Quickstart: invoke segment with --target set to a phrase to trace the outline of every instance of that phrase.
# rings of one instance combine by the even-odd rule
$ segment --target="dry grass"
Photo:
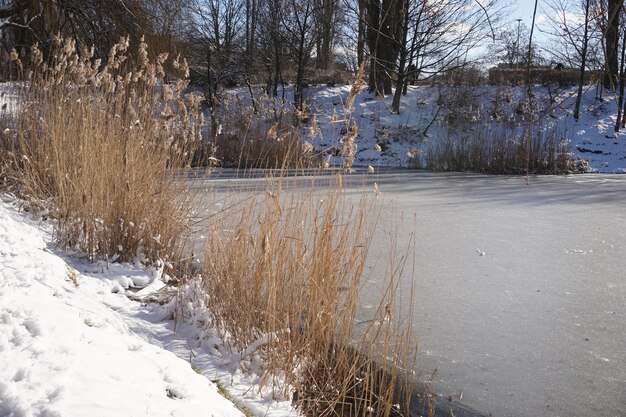
[[[244,169],[252,169],[289,168],[293,169],[310,167],[313,161],[312,156],[302,144],[299,133],[294,128],[288,128],[275,137],[267,135],[271,132],[271,128],[265,134],[251,135],[250,132],[226,135],[221,135],[216,138],[216,157],[223,166]]]
[[[215,137],[216,155],[223,166],[241,168],[296,168],[323,167],[329,164],[323,161],[323,152],[314,152],[312,144],[321,134],[315,117],[311,115],[305,102],[302,112],[293,108],[291,104],[283,102],[278,98],[262,95],[255,98],[255,106],[244,104],[238,99],[230,99],[223,97],[220,113],[220,133]],[[358,125],[353,115],[355,98],[366,84],[364,80],[364,66],[361,65],[343,107],[342,121],[335,118],[334,123],[341,123],[344,134],[337,147],[342,157],[341,166],[350,171],[355,159],[357,149],[355,141],[358,134]]]
[[[392,266],[386,290],[368,328],[357,333],[355,325],[366,260],[376,217],[368,200],[355,207],[348,206],[342,198],[340,177],[326,196],[315,192],[283,195],[282,179],[274,180],[263,197],[250,200],[234,217],[224,217],[211,224],[204,263],[204,292],[215,324],[230,342],[241,349],[241,360],[255,353],[264,358],[264,383],[285,395],[289,392],[297,406],[309,416],[408,415],[416,351],[408,325],[396,317],[394,298],[400,267]],[[55,210],[56,238],[61,246],[84,252],[88,258],[129,260],[141,255],[150,261],[177,258],[189,233],[188,192],[179,179],[182,170],[198,160],[197,148],[202,141],[203,122],[198,97],[184,94],[185,82],[165,82],[165,55],[149,62],[145,44],[140,45],[137,59],[126,59],[127,40],[114,47],[107,63],[96,62],[89,51],[77,52],[72,42],[58,39],[51,59],[46,63],[36,46],[32,52],[32,70],[22,90],[15,124],[3,138],[2,166],[7,175],[33,200],[47,200]],[[288,168],[291,161],[304,161],[302,147],[278,119],[263,132],[264,140],[288,143],[294,154],[259,149],[259,160]],[[351,167],[356,123],[346,116],[348,129],[343,143],[345,168]],[[186,64],[174,61],[169,64],[185,76]],[[358,86],[358,81],[345,106],[349,114]],[[242,148],[238,157],[247,159],[249,150]]]
[[[294,387],[293,399],[300,409],[310,416],[407,415],[412,386],[416,350],[410,332],[411,325],[395,319],[394,298],[399,267],[393,269],[379,307],[367,329],[356,334],[355,326],[366,259],[375,222],[371,205],[363,199],[357,207],[349,207],[342,198],[340,176],[329,193],[323,195],[313,192],[281,195],[281,180],[269,188],[266,194],[252,201],[237,216],[214,223],[208,239],[204,273],[207,301],[215,324],[240,351],[242,360],[254,352],[263,356],[265,365],[264,382],[279,391]]]
[[[294,109],[287,103],[282,103],[279,99],[262,95],[255,97],[254,106],[243,102],[235,97],[225,94],[221,99],[220,109],[216,112],[219,128],[215,140],[215,156],[220,162],[221,166],[244,169],[269,168],[303,168],[312,166],[314,162],[314,156],[304,143],[300,127],[304,115],[300,114],[294,115]]]
[[[86,253],[87,258],[130,260],[138,255],[152,260],[170,258],[178,251],[181,236],[186,227],[185,193],[175,181],[175,171],[188,165],[193,159],[196,146],[202,139],[202,117],[197,110],[201,98],[184,94],[186,82],[165,83],[163,66],[168,59],[164,54],[149,62],[145,43],[140,43],[135,67],[126,56],[128,40],[124,39],[112,48],[108,61],[104,63],[92,58],[92,51],[85,50],[79,53],[71,40],[56,39],[55,47],[49,62],[45,62],[36,45],[31,52],[30,73],[20,92],[20,101],[15,128],[4,137],[3,167],[31,199],[49,199],[56,210],[56,239],[61,246]],[[185,61],[174,60],[170,63],[184,77],[187,70]]]
[[[514,129],[504,128],[494,130],[487,128],[480,129],[471,136],[455,140],[449,138],[434,142],[425,150],[425,165],[427,169],[442,171],[467,171],[496,174],[564,174],[577,172],[577,167],[572,155],[569,143],[560,132],[540,132],[531,126],[518,134]]]
[[[411,335],[411,325],[397,317],[396,289],[404,262],[389,260],[388,279],[378,307],[366,329],[355,329],[365,274],[365,265],[377,217],[371,201],[364,199],[356,206],[349,206],[342,191],[342,176],[332,178],[327,192],[292,190],[287,178],[270,179],[265,194],[251,198],[247,195],[238,206],[237,214],[214,219],[208,232],[203,264],[204,293],[214,324],[239,353],[240,365],[245,368],[252,355],[259,355],[263,362],[263,382],[281,397],[290,395],[297,407],[307,415],[316,417],[408,415],[415,378],[416,345]],[[343,169],[350,170],[356,149],[354,142],[359,129],[352,115],[354,98],[363,86],[363,67],[344,105],[345,135],[341,143]],[[289,138],[300,143],[297,134],[278,120],[264,133],[265,139]],[[317,136],[315,119],[310,122],[309,137]],[[293,158],[275,159],[283,167],[288,167]],[[409,311],[401,312],[411,317],[409,300]],[[300,121],[307,115],[297,114]]]

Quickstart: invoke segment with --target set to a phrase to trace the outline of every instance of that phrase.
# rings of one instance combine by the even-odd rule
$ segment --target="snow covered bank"
[[[246,406],[259,415],[284,416],[295,413],[288,402],[278,402],[259,396],[254,377],[242,375],[237,363],[230,367],[219,366],[228,358],[228,353],[221,354],[204,348],[196,327],[188,325],[174,333],[174,322],[166,320],[172,314],[167,308],[141,304],[126,297],[120,287],[144,285],[159,278],[153,271],[130,265],[108,264],[87,264],[71,258],[65,260],[50,251],[48,233],[15,209],[17,203],[4,195],[0,205],[0,417],[120,416],[192,416],[239,417],[243,415],[232,403],[219,394],[217,386],[210,380],[218,380],[241,401],[246,392]]]
[[[626,169],[626,128],[614,133],[617,108],[615,93],[604,91],[602,98],[598,98],[599,92],[595,86],[587,86],[583,97],[580,120],[572,118],[576,96],[575,86],[533,86],[534,101],[532,110],[525,108],[526,90],[524,86],[500,85],[442,85],[410,86],[406,96],[402,97],[400,114],[391,114],[392,95],[382,98],[364,91],[356,96],[353,116],[358,125],[356,165],[403,167],[412,166],[412,159],[427,152],[429,148],[448,139],[471,138],[486,130],[520,132],[528,126],[537,134],[554,134],[568,141],[575,158],[587,159],[592,172],[623,173]],[[311,114],[315,115],[320,131],[320,136],[305,138],[318,150],[338,147],[345,130],[343,109],[350,87],[346,86],[311,86],[305,92]],[[237,105],[249,103],[249,93],[244,87],[226,91]],[[283,94],[288,103],[293,97],[292,87],[288,86]],[[529,125],[527,120],[529,110],[538,123]],[[223,120],[228,120],[233,110],[227,106]],[[332,162],[339,165],[341,158],[336,158]]]

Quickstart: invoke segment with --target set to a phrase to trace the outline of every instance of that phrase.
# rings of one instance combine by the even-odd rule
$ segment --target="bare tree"
[[[245,43],[244,60],[245,80],[252,102],[254,114],[256,114],[258,110],[254,94],[251,83],[251,79],[254,68],[254,63],[256,48],[256,39],[258,16],[258,0],[246,0],[245,7]]]
[[[366,16],[367,10],[367,0],[358,0],[357,13],[357,64],[359,65],[365,62],[366,31],[367,27],[366,24],[367,20]]]
[[[582,102],[583,87],[585,76],[586,65],[589,40],[589,22],[590,0],[585,0],[585,16],[583,26],[584,26],[583,33],[582,42],[582,46],[579,51],[581,59],[580,68],[580,74],[575,107],[574,112],[574,117],[577,121],[579,119],[581,100]]]
[[[625,69],[626,47],[626,30],[622,29],[623,35],[620,63],[619,76],[619,91],[617,99],[618,111],[614,128],[617,133],[626,120],[622,116],[624,105],[624,94],[626,79]]]
[[[266,94],[277,97],[279,83],[283,85],[283,64],[284,58],[287,54],[285,46],[284,37],[285,37],[283,24],[285,9],[283,0],[267,0],[261,4],[259,15],[259,30],[258,47],[263,68],[266,70]]]
[[[317,58],[316,62],[318,69],[329,70],[333,63],[333,49],[337,28],[337,14],[340,2],[338,0],[315,0],[314,4],[315,8],[314,20],[317,33],[316,40],[316,54]]]
[[[403,6],[399,10],[403,18],[396,48],[399,52],[399,62],[392,67],[397,83],[391,112],[399,113],[401,96],[409,79],[428,78],[436,74],[452,70],[468,64],[468,53],[487,37],[493,36],[491,29],[492,21],[499,21],[501,11],[498,0],[492,0],[480,3],[472,0],[450,0],[439,2],[425,2],[417,0],[404,0]]]
[[[144,33],[152,33],[152,24],[143,2],[139,0],[114,0],[110,1],[90,0],[14,0],[10,9],[6,9],[2,12],[6,19],[0,26],[1,30],[11,30],[13,43],[19,51],[37,42],[46,56],[49,52],[52,40],[57,35],[73,38],[80,46],[94,46],[95,55],[102,58],[106,57],[112,45],[119,41],[120,36],[127,35],[137,39]]]
[[[191,11],[192,23],[190,33],[190,40],[194,48],[195,54],[192,59],[196,73],[203,75],[196,69],[198,63],[202,63],[204,67],[205,96],[211,117],[212,127],[212,137],[216,136],[219,129],[219,123],[216,117],[216,108],[218,104],[218,92],[221,85],[233,83],[235,78],[241,73],[239,46],[243,43],[240,34],[243,33],[244,20],[241,12],[243,8],[242,0],[194,0],[191,4]]]
[[[585,57],[585,70],[600,69],[604,63],[604,53],[602,49],[603,34],[601,24],[601,11],[597,0],[549,0],[547,4],[546,22],[538,26],[538,30],[550,37],[551,43],[546,49],[552,62],[560,63],[569,68],[579,68],[584,54]],[[583,47],[586,43],[586,49],[583,54]]]
[[[529,103],[532,103],[531,96],[532,98],[531,81],[531,58],[532,48],[531,48],[537,12],[538,0],[535,0],[530,31],[528,52],[527,53],[527,77],[526,81],[527,87],[527,94]]]
[[[404,0],[366,0],[366,40],[369,51],[370,63],[369,89],[379,94],[392,94],[392,76],[400,48],[402,36],[402,21],[401,15],[404,5]]]
[[[283,16],[283,21],[285,29],[285,38],[291,52],[292,58],[295,64],[296,75],[294,85],[294,106],[299,110],[303,110],[304,104],[304,86],[305,70],[310,60],[312,51],[316,41],[316,29],[314,25],[314,16],[317,11],[313,0],[287,0],[287,12]]]
[[[187,24],[192,20],[189,15],[190,4],[191,0],[144,0],[144,8],[151,25],[151,32],[144,34],[146,41],[150,47],[150,52],[154,54],[165,52],[172,54],[178,54],[181,50],[182,42],[185,40],[187,32]]]
[[[515,25],[511,27],[505,28],[499,31],[494,42],[488,46],[489,58],[494,63],[503,64],[510,68],[525,68],[527,65],[529,47],[531,52],[530,57],[530,65],[535,66],[544,63],[544,58],[540,52],[540,46],[535,42],[530,43],[530,29],[519,19]]]

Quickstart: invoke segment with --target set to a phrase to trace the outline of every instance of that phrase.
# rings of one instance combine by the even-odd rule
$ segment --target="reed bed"
[[[289,396],[300,410],[308,416],[375,416],[408,415],[413,387],[416,351],[409,324],[398,316],[394,298],[399,278],[396,268],[392,269],[379,305],[367,328],[356,333],[355,326],[368,252],[376,220],[376,211],[365,197],[357,206],[350,206],[344,198],[340,175],[324,196],[312,189],[300,194],[283,194],[283,178],[271,180],[265,193],[210,224],[201,271],[184,267],[185,245],[190,239],[193,190],[184,172],[193,165],[206,165],[214,160],[215,143],[209,143],[199,95],[186,93],[188,69],[184,60],[170,59],[164,54],[150,60],[145,42],[138,43],[136,56],[131,55],[127,38],[113,47],[105,63],[93,57],[93,50],[79,50],[72,40],[56,38],[49,57],[33,46],[27,66],[15,54],[12,63],[26,80],[20,84],[18,110],[2,135],[0,163],[4,180],[29,201],[44,207],[54,217],[55,238],[60,246],[78,252],[90,260],[129,261],[175,266],[171,274],[180,273],[179,283],[199,272],[203,273],[201,294],[210,308],[213,325],[229,343],[241,351],[240,366],[245,367],[246,358],[253,355],[262,359],[264,386],[271,386],[278,395]],[[287,145],[288,153],[270,151],[259,163],[289,168],[292,161],[304,161],[302,146]],[[351,168],[357,125],[351,118],[343,141],[345,169]],[[290,144],[295,140],[275,122],[264,134],[267,139]],[[357,81],[346,105],[348,111],[361,84]],[[250,158],[245,147],[239,157]],[[178,74],[166,73],[165,68],[171,68]]]
[[[282,396],[288,395],[305,414],[313,416],[407,415],[413,388],[416,351],[410,324],[396,317],[395,296],[401,268],[391,270],[378,307],[367,328],[355,331],[367,256],[377,216],[372,204],[364,197],[357,206],[348,205],[341,191],[341,176],[333,178],[329,193],[309,191],[283,193],[282,179],[276,180],[263,195],[252,200],[239,214],[211,225],[204,260],[204,285],[206,289],[206,303],[211,311],[213,323],[242,354],[242,360],[253,353],[263,356],[263,381]]]
[[[132,260],[139,256],[151,262],[174,258],[180,251],[180,242],[186,228],[186,193],[175,180],[175,172],[191,164],[203,139],[203,118],[198,110],[201,97],[185,94],[187,69],[185,60],[175,59],[170,62],[182,78],[169,81],[163,69],[169,57],[162,55],[149,62],[146,44],[142,41],[138,46],[137,56],[132,59],[128,53],[129,41],[125,38],[113,47],[106,63],[93,58],[93,50],[79,50],[72,40],[57,38],[50,56],[44,57],[36,44],[31,50],[30,59],[19,94],[20,99],[14,127],[4,132],[1,159],[5,174],[32,200],[49,201],[54,210],[56,239],[60,246],[83,253],[88,259]],[[25,68],[16,56],[14,64]]]
[[[574,172],[578,172],[579,168],[573,156],[570,143],[565,134],[557,131],[547,132],[537,129],[532,125],[519,132],[511,128],[502,128],[496,129],[480,128],[470,136],[463,137],[458,139],[444,138],[434,142],[424,150],[425,156],[424,160],[425,168],[438,171],[466,171],[496,174],[566,174]]]

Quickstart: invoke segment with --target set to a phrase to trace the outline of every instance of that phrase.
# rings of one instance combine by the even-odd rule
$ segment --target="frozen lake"
[[[485,415],[521,417],[554,416],[575,416],[618,417],[626,413],[626,176],[606,175],[519,177],[437,173],[392,170],[385,173],[368,174],[360,172],[344,177],[345,195],[356,202],[363,193],[372,193],[375,181],[381,193],[375,202],[381,213],[371,252],[371,279],[375,281],[376,275],[389,251],[391,232],[397,241],[400,251],[414,235],[415,262],[410,259],[403,285],[415,284],[414,329],[420,344],[419,368],[427,375],[436,369],[435,388],[443,404],[449,396]],[[253,193],[265,187],[262,171],[250,179],[236,179],[236,171],[218,170],[206,181],[198,181],[218,198],[232,189]],[[289,179],[290,189],[311,186],[311,177]],[[322,178],[315,181],[317,190],[328,181]],[[376,284],[365,289],[375,296]],[[203,210],[214,211],[204,204]]]

